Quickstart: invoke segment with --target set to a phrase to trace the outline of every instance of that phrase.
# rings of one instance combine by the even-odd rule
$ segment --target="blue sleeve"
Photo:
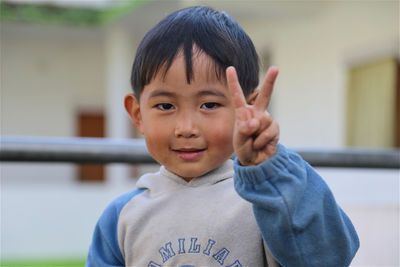
[[[120,213],[123,207],[136,195],[144,191],[142,190],[135,190],[119,197],[109,204],[97,222],[94,232],[91,245],[90,246],[87,261],[85,267],[102,267],[121,266],[125,266],[125,262],[120,249],[118,241],[118,222]]]
[[[257,166],[241,166],[235,158],[235,188],[239,195],[253,204],[254,213],[262,235],[271,253],[277,262],[283,266],[349,266],[359,246],[358,236],[350,220],[337,204],[329,188],[319,175],[298,155],[279,144],[277,152],[273,157]]]

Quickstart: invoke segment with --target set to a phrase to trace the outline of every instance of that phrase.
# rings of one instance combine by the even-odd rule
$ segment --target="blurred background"
[[[243,27],[253,40],[261,58],[263,76],[269,65],[277,65],[280,71],[269,110],[281,126],[281,142],[290,148],[315,148],[330,149],[353,147],[384,149],[400,147],[399,1],[233,1],[170,0],[166,1],[74,0],[1,0],[0,50],[1,70],[0,74],[1,136],[141,138],[130,122],[123,108],[123,96],[131,91],[129,83],[130,70],[138,43],[149,29],[170,12],[190,5],[208,5],[227,12]],[[144,172],[159,169],[156,165],[131,166],[122,164],[92,165],[29,163],[4,163],[0,164],[1,186],[1,260],[3,265],[26,266],[38,265],[80,266],[84,263],[96,221],[107,204],[118,195],[133,189],[137,177]],[[368,169],[318,168],[317,170],[329,184],[339,203],[352,220],[359,234],[361,247],[351,266],[399,266],[399,208],[400,174],[398,169]]]

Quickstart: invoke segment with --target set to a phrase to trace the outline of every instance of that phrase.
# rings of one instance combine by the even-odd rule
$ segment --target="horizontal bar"
[[[148,164],[157,162],[149,155],[144,139],[118,139],[96,138],[67,138],[45,137],[0,137],[0,161],[9,162],[58,162],[81,163],[95,163],[99,164],[114,163]],[[365,149],[352,149],[331,150],[313,149],[300,149],[294,150],[298,153],[308,162],[315,167],[335,167],[368,168],[389,168],[400,169],[400,149],[394,149],[377,150]]]
[[[82,163],[97,163],[101,164],[110,163],[133,163],[138,164],[157,163],[150,155],[143,139],[118,139],[96,138],[81,138],[33,137],[0,137],[0,161],[19,162],[59,162]]]

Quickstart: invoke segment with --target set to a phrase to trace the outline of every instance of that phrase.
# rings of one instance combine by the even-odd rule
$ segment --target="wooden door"
[[[400,114],[399,115],[400,107],[400,92],[398,80],[399,74],[398,61],[394,58],[387,58],[352,67],[349,71],[349,79],[347,101],[347,132],[346,137],[348,146],[379,148],[389,148],[399,146],[400,140],[399,134]]]
[[[77,135],[80,137],[96,137],[100,138],[105,137],[105,121],[104,114],[100,112],[96,113],[84,112],[78,113],[78,131]],[[105,169],[103,165],[99,164],[80,164],[78,170],[78,180],[83,181],[96,181],[101,182],[105,180]]]

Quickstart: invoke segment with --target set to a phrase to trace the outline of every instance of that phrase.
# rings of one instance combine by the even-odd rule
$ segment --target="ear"
[[[259,90],[256,90],[254,91],[246,97],[246,100],[247,104],[252,105],[256,102],[255,101],[259,94]]]
[[[132,122],[139,130],[143,135],[143,131],[141,111],[140,110],[140,106],[139,102],[137,98],[134,94],[127,94],[124,99],[124,105],[127,112]]]

